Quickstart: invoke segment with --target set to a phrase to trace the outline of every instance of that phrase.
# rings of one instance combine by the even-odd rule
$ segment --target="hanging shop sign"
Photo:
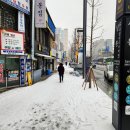
[[[38,28],[46,28],[46,4],[45,0],[36,0],[35,7],[35,27]]]
[[[12,55],[24,55],[24,37],[22,33],[11,32],[11,31],[0,30],[0,46],[1,54]]]
[[[18,31],[21,32],[25,32],[25,17],[24,13],[19,11],[18,14]]]
[[[27,14],[30,14],[30,0],[0,0],[8,4],[21,11]]]

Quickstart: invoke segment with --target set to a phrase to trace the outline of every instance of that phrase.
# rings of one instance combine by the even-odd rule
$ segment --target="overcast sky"
[[[69,29],[69,41],[72,41],[72,30],[77,27],[82,27],[83,25],[83,0],[46,0],[46,5],[48,9],[54,23],[56,27],[67,28]],[[99,25],[100,25],[104,26],[101,28],[104,29],[103,39],[114,39],[115,14],[116,4],[116,0],[101,0],[102,5],[99,8]],[[88,25],[90,25],[91,19],[90,7],[89,9],[88,7]],[[99,30],[97,31],[100,31],[96,33],[98,33],[102,32]],[[89,35],[89,30],[88,33]]]

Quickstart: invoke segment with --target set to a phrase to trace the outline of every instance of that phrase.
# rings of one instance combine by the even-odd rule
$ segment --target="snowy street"
[[[85,91],[82,87],[83,80],[82,77],[77,77],[68,73],[73,70],[70,68],[65,68],[64,82],[59,83],[59,78],[58,73],[54,74],[46,80],[37,83],[29,87],[19,88],[5,92],[0,95],[0,130],[115,130],[112,124],[112,100],[101,90],[97,91],[97,89],[93,87],[90,90],[87,86]]]

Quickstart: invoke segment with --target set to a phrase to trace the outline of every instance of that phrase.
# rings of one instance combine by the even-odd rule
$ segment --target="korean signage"
[[[115,30],[115,35],[114,54],[114,68],[113,85],[113,107],[112,122],[116,130],[130,130],[130,91],[130,30],[130,15],[126,15],[126,13],[123,13],[122,17],[119,17],[121,18],[117,20]],[[125,5],[127,2],[125,0],[124,1]],[[118,1],[121,2],[121,0]]]
[[[116,14],[116,18],[118,19],[119,18],[124,14],[126,14],[130,13],[130,0],[117,0]]]
[[[12,6],[25,13],[28,14],[30,13],[30,0],[0,0]]]
[[[23,13],[19,11],[18,14],[18,31],[21,32],[25,32],[25,18],[24,13]]]
[[[20,59],[20,86],[24,86],[26,81],[25,76],[25,57],[23,55]]]
[[[23,34],[21,33],[17,33],[9,31],[4,30],[0,30],[0,44],[1,54],[14,55],[24,55],[24,43]]]
[[[46,28],[46,7],[45,0],[36,0],[35,7],[35,27],[38,28]]]

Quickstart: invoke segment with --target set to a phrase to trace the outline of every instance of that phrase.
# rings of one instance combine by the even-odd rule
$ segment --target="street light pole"
[[[87,0],[83,0],[83,78],[87,77],[86,76],[86,32],[87,26],[86,28],[87,20]]]

